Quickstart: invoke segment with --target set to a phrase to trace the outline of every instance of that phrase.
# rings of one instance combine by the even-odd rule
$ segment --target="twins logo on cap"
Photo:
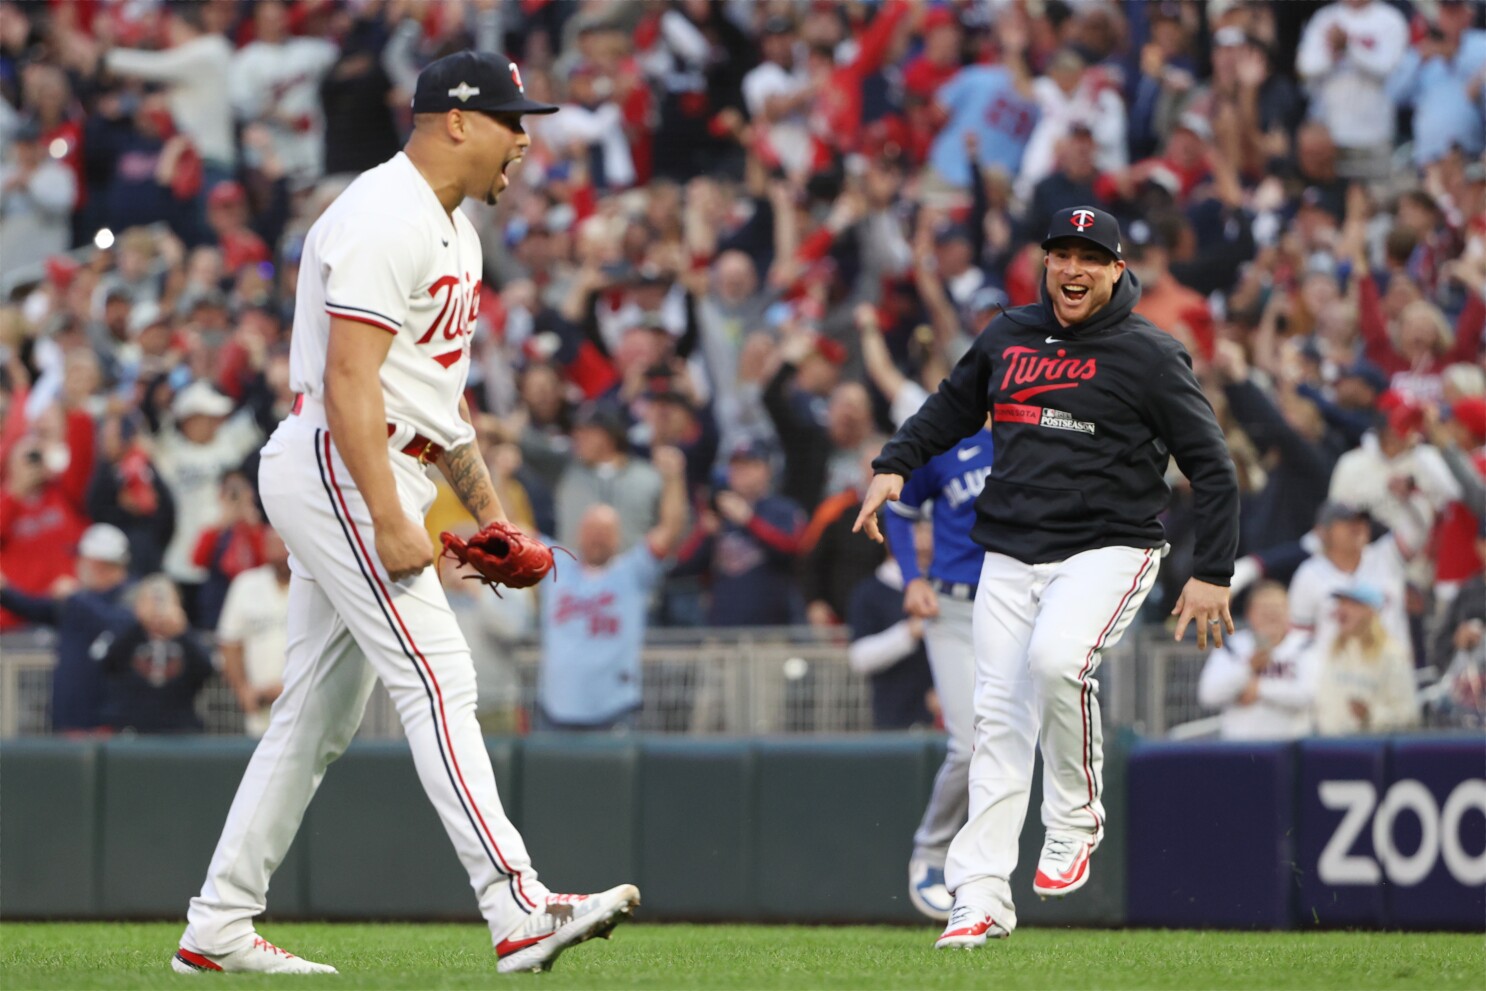
[[[524,95],[524,85],[518,68],[515,62],[509,62],[509,69],[512,79],[520,93]]]
[[[1073,226],[1081,232],[1086,230],[1093,226],[1096,218],[1092,210],[1084,209],[1077,209],[1072,212],[1070,220]]]

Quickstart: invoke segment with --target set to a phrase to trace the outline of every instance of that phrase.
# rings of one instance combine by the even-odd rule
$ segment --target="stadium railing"
[[[872,731],[870,688],[864,678],[849,669],[845,631],[785,627],[652,629],[643,654],[643,699],[638,718],[639,731],[670,734],[715,735],[856,733]],[[1173,644],[1162,627],[1137,629],[1105,657],[1099,673],[1099,693],[1106,723],[1153,737],[1206,714],[1196,704],[1196,684],[1204,657],[1192,644]],[[0,739],[44,735],[50,731],[49,705],[55,641],[50,631],[34,630],[0,636]],[[507,660],[516,682],[515,698],[503,704],[482,704],[481,719],[491,733],[520,732],[531,725],[541,648],[533,642],[515,646]],[[196,701],[208,734],[227,736],[243,733],[243,717],[232,692],[221,675],[213,677]],[[403,733],[390,699],[379,685],[372,696],[359,736],[364,739],[399,739]]]

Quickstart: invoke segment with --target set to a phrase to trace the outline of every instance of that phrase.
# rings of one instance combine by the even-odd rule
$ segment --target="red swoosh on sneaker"
[[[970,926],[943,933],[939,939],[962,936],[978,936],[987,932],[995,923],[991,917],[987,916]]]
[[[180,960],[188,965],[202,970],[215,971],[222,971],[221,967],[202,955],[185,949],[179,948],[176,955]]]
[[[496,947],[497,957],[504,957],[550,938],[554,933],[548,933],[541,935],[519,940],[506,939],[501,941]]]
[[[1079,855],[1067,871],[1055,877],[1051,877],[1038,870],[1036,882],[1043,887],[1061,887],[1072,883],[1080,877],[1086,867],[1089,857],[1089,847],[1086,843],[1081,850]]]

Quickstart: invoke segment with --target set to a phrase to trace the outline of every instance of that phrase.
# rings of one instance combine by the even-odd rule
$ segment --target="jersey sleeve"
[[[399,333],[407,316],[412,296],[423,280],[427,261],[425,240],[411,225],[369,220],[361,223],[341,224],[327,233],[320,247],[321,263],[324,269],[326,309],[329,315],[376,327],[392,334]]]

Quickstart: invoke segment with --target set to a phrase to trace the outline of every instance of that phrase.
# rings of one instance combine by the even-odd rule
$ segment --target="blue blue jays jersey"
[[[911,522],[922,517],[924,504],[931,502],[934,551],[928,576],[945,582],[978,584],[986,552],[970,538],[976,519],[975,503],[991,471],[993,460],[992,433],[984,428],[916,470],[905,485],[897,502],[889,502],[885,521],[889,543],[903,571],[905,583],[920,575],[913,547]]]

